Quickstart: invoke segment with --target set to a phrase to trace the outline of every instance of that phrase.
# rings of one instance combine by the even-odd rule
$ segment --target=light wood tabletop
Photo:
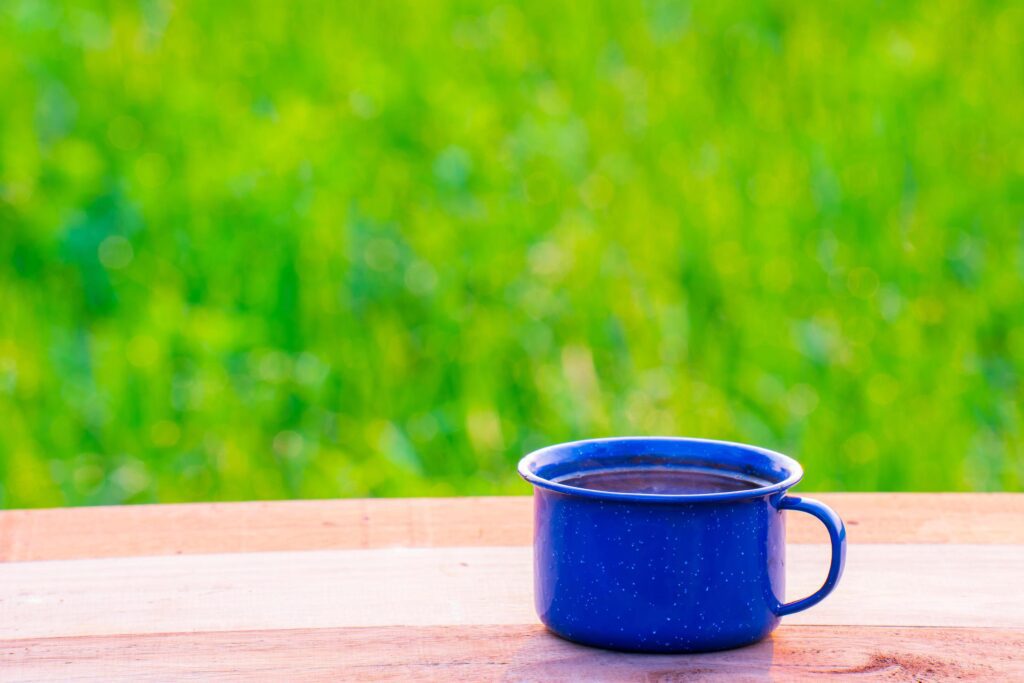
[[[361,680],[802,680],[834,675],[870,680],[1024,680],[1024,494],[811,494],[832,506],[847,522],[849,545],[847,571],[837,591],[819,606],[787,618],[769,640],[739,650],[697,655],[640,655],[602,651],[565,642],[544,630],[533,611],[531,556],[532,507],[529,498],[400,499],[272,502],[0,511],[0,681]],[[829,553],[825,529],[805,515],[789,515],[787,573],[790,596],[812,593],[826,575]]]

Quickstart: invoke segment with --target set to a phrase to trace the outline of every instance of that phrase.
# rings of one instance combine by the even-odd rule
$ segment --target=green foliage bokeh
[[[685,434],[752,442],[792,453],[807,465],[807,490],[998,490],[1024,487],[1024,127],[1024,4],[1005,2],[586,2],[539,0],[505,4],[440,0],[409,2],[60,2],[10,0],[0,10],[0,506],[265,498],[526,492],[512,468],[520,454],[544,443],[611,434]]]

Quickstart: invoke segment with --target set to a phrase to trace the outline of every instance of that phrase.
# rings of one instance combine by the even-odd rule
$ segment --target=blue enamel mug
[[[554,633],[577,643],[618,650],[653,652],[698,652],[733,648],[756,642],[770,634],[783,616],[807,609],[825,598],[837,585],[845,564],[845,526],[837,514],[820,502],[786,494],[804,476],[800,463],[785,455],[754,446],[700,439],[659,437],[629,437],[580,441],[547,447],[524,456],[518,467],[520,475],[534,486],[535,525],[534,542],[535,604],[540,619]],[[561,482],[586,473],[653,467],[675,467],[722,473],[756,483],[746,490],[678,494],[621,492],[583,488]],[[811,513],[825,525],[831,538],[831,565],[822,588],[807,598],[785,602],[785,509]]]

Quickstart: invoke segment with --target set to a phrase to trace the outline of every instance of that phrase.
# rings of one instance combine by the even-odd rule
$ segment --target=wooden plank
[[[129,556],[398,547],[490,546],[527,545],[531,539],[532,511],[529,497],[483,498],[342,500],[234,503],[0,511],[0,562]],[[810,494],[830,504],[846,519],[852,543],[923,543],[1024,544],[1024,494],[857,494]],[[821,526],[804,514],[788,514],[790,542],[821,542],[825,537]]]
[[[533,609],[530,549],[520,548],[439,548],[204,555],[0,564],[0,639],[153,633],[384,626],[452,626],[538,623]],[[1024,628],[1024,591],[1020,591],[1020,571],[1024,564],[1024,546],[867,544],[851,548],[846,575],[837,591],[819,606],[787,618],[789,624]],[[787,568],[791,597],[806,595],[819,585],[825,573],[825,546],[794,545],[789,548]]]
[[[597,650],[562,641],[535,625],[507,626],[345,628],[95,637],[0,641],[0,680],[12,683],[43,680],[102,682],[112,681],[257,680],[319,681],[326,680],[417,680],[476,681],[499,680],[538,681],[817,680],[829,673],[873,680],[938,680],[975,679],[1008,681],[1024,679],[1024,630],[861,627],[822,628],[783,625],[771,639],[740,650],[696,655],[638,655]]]
[[[526,545],[530,539],[532,519],[531,499],[518,497],[415,499],[368,499],[159,505],[0,511],[0,561],[22,561],[154,555],[400,547],[477,546]]]

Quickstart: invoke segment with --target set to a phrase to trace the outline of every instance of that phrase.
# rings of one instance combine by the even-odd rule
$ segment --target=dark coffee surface
[[[713,470],[676,467],[631,467],[575,473],[556,479],[557,483],[580,488],[601,491],[625,493],[664,494],[673,495],[731,492],[749,490],[764,486],[768,483],[746,478],[736,474]]]

